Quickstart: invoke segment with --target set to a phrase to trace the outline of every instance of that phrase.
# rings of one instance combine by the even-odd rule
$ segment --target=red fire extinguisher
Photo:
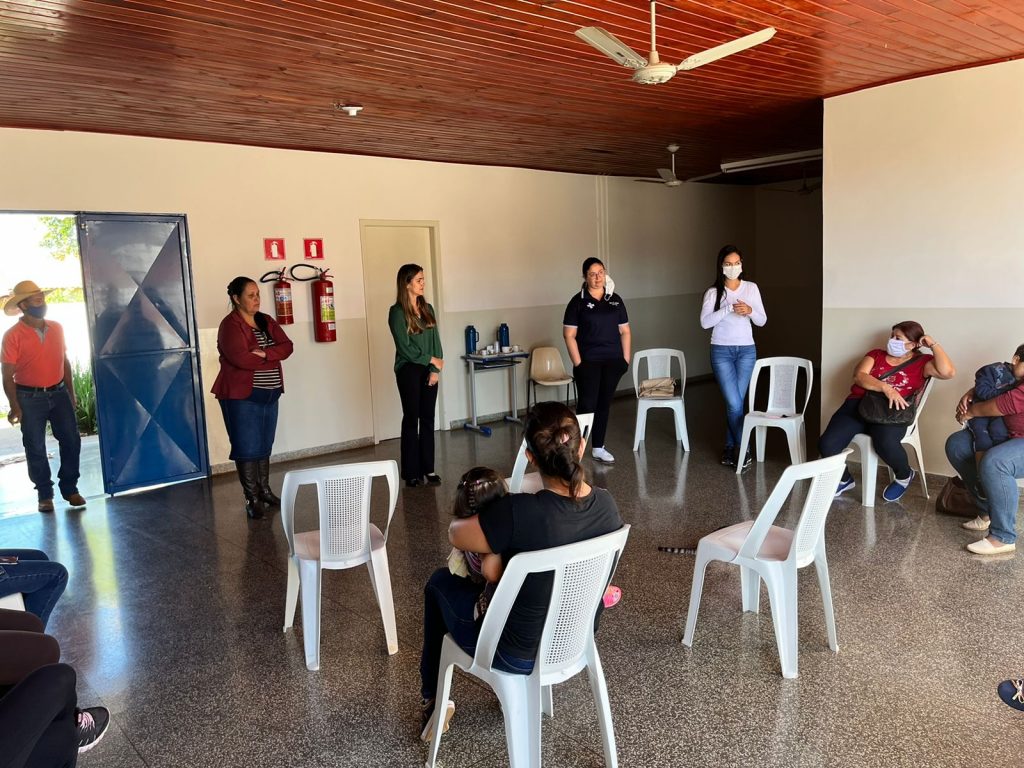
[[[299,264],[292,267],[291,275],[293,279],[312,281],[311,290],[314,337],[316,342],[331,342],[336,341],[336,319],[334,299],[334,290],[328,269],[320,269],[307,264]],[[304,278],[298,277],[294,274],[294,270],[299,267],[313,268],[316,273],[314,277]]]
[[[267,272],[260,278],[260,282],[273,282],[273,294],[276,319],[280,325],[294,324],[292,292],[291,286],[286,275],[287,270],[283,269]]]

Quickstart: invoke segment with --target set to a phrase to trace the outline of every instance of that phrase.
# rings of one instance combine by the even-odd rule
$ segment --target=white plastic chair
[[[541,768],[541,713],[553,716],[552,686],[567,680],[586,668],[598,714],[606,766],[617,767],[617,755],[606,684],[594,637],[594,617],[629,533],[628,524],[613,533],[565,546],[517,554],[508,563],[481,624],[475,657],[462,650],[449,634],[444,637],[438,678],[433,737],[426,767],[435,767],[441,734],[441,724],[449,699],[454,665],[491,686],[498,698],[503,712],[510,768]],[[530,675],[511,674],[492,669],[492,661],[507,619],[524,579],[531,573],[553,572],[552,595],[533,671]]]
[[[528,460],[526,455],[527,445],[525,437],[520,446],[514,465],[511,476],[505,479],[511,493],[534,493],[542,488],[539,473],[532,473],[527,477]],[[582,437],[584,447],[587,443],[593,424],[595,414],[576,414]]]
[[[16,592],[0,598],[0,609],[23,611],[25,611],[25,606],[22,593]]]
[[[753,370],[748,393],[748,412],[744,418],[739,455],[741,459],[746,455],[751,431],[756,429],[756,461],[764,462],[767,427],[782,428],[786,433],[791,463],[796,464],[806,461],[806,435],[804,414],[811,395],[813,383],[813,366],[811,360],[795,357],[772,357],[757,360]],[[768,408],[763,411],[754,411],[756,390],[759,376],[764,367],[769,369],[769,385]],[[797,408],[797,386],[800,369],[806,372],[806,392],[802,405]],[[743,460],[737,462],[737,475],[743,471]]]
[[[634,354],[632,368],[632,375],[637,401],[637,410],[633,451],[638,451],[640,443],[645,440],[647,414],[651,409],[665,408],[673,410],[676,438],[682,445],[685,452],[690,450],[685,417],[684,396],[686,381],[686,367],[684,353],[679,350],[659,348],[639,351]],[[679,397],[667,398],[649,398],[640,396],[640,363],[645,360],[647,365],[647,378],[663,378],[672,376],[672,361],[677,359],[679,368],[680,392]]]
[[[398,464],[393,460],[291,470],[285,475],[282,493],[281,518],[289,548],[289,553],[284,631],[292,627],[300,589],[302,600],[302,621],[306,666],[312,671],[319,670],[320,658],[321,569],[346,569],[366,563],[383,622],[388,652],[394,655],[398,650],[396,622],[386,548],[388,528],[396,506],[399,476]],[[316,484],[319,510],[319,529],[300,533],[294,532],[294,506],[298,487],[308,484]],[[372,478],[386,477],[389,491],[387,522],[383,533],[369,519]]]
[[[850,443],[850,447],[858,449],[861,462],[861,474],[862,506],[874,507],[878,466],[881,460],[872,447],[870,435],[858,433]],[[927,378],[918,405],[914,420],[901,440],[901,444],[912,447],[917,461],[918,473],[925,498],[929,498],[925,468],[923,462],[923,452],[920,440],[919,427],[919,420],[929,395],[934,379]],[[890,479],[894,477],[891,468],[889,468]]]
[[[761,580],[766,582],[783,677],[797,678],[797,570],[813,563],[816,569],[823,600],[829,647],[838,652],[838,645],[824,540],[825,522],[850,449],[848,449],[839,455],[787,467],[756,519],[732,525],[704,536],[698,545],[683,644],[691,647],[701,597],[705,570],[711,561],[726,562],[740,567],[742,603],[743,611],[758,612]],[[796,528],[791,530],[773,525],[796,480],[811,480]]]
[[[528,396],[527,411],[530,407],[530,390],[533,390],[533,399],[536,403],[536,386],[566,386],[566,402],[568,402],[569,388],[570,383],[575,388],[575,380],[565,369],[564,364],[560,351],[554,347],[537,347],[532,350],[531,355],[528,388]]]

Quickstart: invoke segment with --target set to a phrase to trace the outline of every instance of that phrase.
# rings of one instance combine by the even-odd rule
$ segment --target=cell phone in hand
[[[9,555],[7,556],[0,556],[0,565],[18,564],[18,555]]]

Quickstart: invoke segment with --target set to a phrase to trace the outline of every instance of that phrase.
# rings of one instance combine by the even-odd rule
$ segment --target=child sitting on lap
[[[463,475],[457,487],[453,511],[454,517],[463,518],[474,517],[487,503],[507,495],[508,490],[502,477],[494,470],[484,467],[475,467]],[[484,585],[474,611],[474,619],[478,619],[484,615],[503,570],[501,555],[476,553],[453,549],[448,558],[449,571],[454,575],[463,577]]]
[[[973,400],[978,401],[987,401],[1017,386],[1024,377],[1024,344],[1017,348],[1010,362],[995,363],[984,366],[976,372]],[[1001,417],[977,417],[968,421],[967,427],[972,433],[977,460],[979,461],[985,451],[1008,440],[1008,432]]]

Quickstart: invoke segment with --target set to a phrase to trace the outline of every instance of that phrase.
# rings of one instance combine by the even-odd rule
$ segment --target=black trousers
[[[907,479],[910,475],[911,469],[906,451],[900,442],[906,433],[907,425],[883,425],[866,423],[858,413],[859,399],[847,399],[836,411],[819,440],[819,452],[822,457],[832,456],[844,451],[856,434],[868,434],[871,438],[872,446],[878,455],[894,472],[898,479]],[[848,468],[844,473],[844,478],[848,478],[850,474]]]
[[[52,664],[40,668],[31,673],[0,699],[0,765],[4,768],[74,768],[78,756],[76,738],[77,712],[76,675],[72,667],[65,664]]]
[[[396,371],[396,379],[401,401],[403,414],[401,430],[401,473],[404,480],[417,479],[434,472],[435,451],[434,440],[434,416],[438,387],[428,385],[429,367],[407,362]]]
[[[578,389],[577,414],[591,413],[595,415],[593,428],[590,439],[591,447],[603,447],[607,429],[610,406],[620,379],[627,371],[628,363],[622,358],[609,361],[583,361],[573,368],[573,375]]]

